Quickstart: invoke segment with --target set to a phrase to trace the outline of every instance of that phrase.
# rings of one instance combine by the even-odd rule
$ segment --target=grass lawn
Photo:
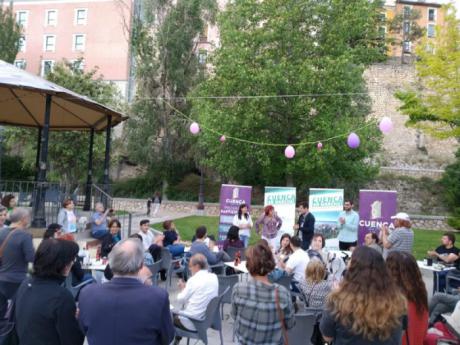
[[[217,236],[219,217],[201,216],[191,216],[175,220],[174,222],[181,235],[182,239],[189,241],[191,241],[197,227],[203,225],[207,227],[208,233]],[[440,245],[440,239],[444,231],[423,230],[417,229],[415,231],[415,238],[413,252],[414,256],[418,259],[423,259],[426,255],[427,250],[433,249]],[[253,234],[251,237],[251,244],[255,243],[259,238],[259,236]],[[154,224],[152,227],[158,230],[162,230],[162,223]]]

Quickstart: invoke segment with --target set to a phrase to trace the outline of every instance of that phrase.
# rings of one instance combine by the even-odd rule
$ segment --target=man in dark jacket
[[[87,337],[89,345],[167,345],[174,339],[174,329],[170,312],[170,307],[168,295],[166,291],[157,287],[147,286],[140,281],[138,274],[143,265],[144,251],[140,240],[129,238],[116,244],[109,255],[109,263],[114,275],[113,279],[104,285],[94,284],[82,290],[79,299],[79,318],[80,324]]]
[[[304,250],[308,250],[310,246],[312,238],[314,234],[315,221],[315,217],[309,211],[309,206],[307,202],[302,202],[298,204],[298,208],[300,215],[297,224],[294,225],[294,230],[301,234],[302,239],[302,243],[301,248]]]

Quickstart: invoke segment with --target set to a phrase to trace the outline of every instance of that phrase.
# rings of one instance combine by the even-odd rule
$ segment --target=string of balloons
[[[284,153],[286,158],[291,159],[295,157],[295,147],[315,144],[318,150],[324,149],[323,148],[324,143],[335,139],[347,137],[347,144],[350,149],[357,149],[361,143],[360,138],[356,132],[358,132],[370,126],[377,124],[374,120],[360,127],[359,127],[348,133],[344,133],[320,140],[312,141],[308,141],[297,143],[287,143],[289,144],[276,143],[258,142],[232,136],[226,134],[204,125],[201,125],[168,102],[166,99],[162,99],[163,102],[178,114],[191,122],[188,128],[192,135],[198,135],[203,129],[215,134],[219,137],[219,142],[224,143],[228,140],[232,140],[244,143],[261,146],[272,146],[285,147]],[[384,116],[378,122],[378,127],[383,134],[388,134],[393,128],[393,122],[388,116]]]

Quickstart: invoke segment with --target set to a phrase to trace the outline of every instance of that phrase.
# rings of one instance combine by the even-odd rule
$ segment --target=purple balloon
[[[347,143],[350,148],[354,149],[358,148],[360,144],[360,140],[357,134],[352,132],[349,136],[348,135]]]
[[[195,135],[199,133],[200,129],[199,125],[197,124],[199,123],[193,122],[190,126],[189,130],[190,130],[191,133]]]
[[[285,154],[286,158],[291,159],[295,156],[295,150],[293,146],[290,145],[285,148]]]
[[[323,148],[323,144],[320,142],[318,142],[317,145],[317,149],[320,150]]]
[[[225,135],[222,135],[219,140],[220,140],[221,143],[223,143],[227,140],[226,139]]]
[[[382,133],[386,134],[390,132],[393,128],[393,124],[392,121],[389,117],[383,117],[379,124],[379,129],[380,129]]]

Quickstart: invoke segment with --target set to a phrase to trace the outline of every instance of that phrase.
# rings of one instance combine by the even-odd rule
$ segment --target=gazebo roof
[[[0,124],[25,127],[43,128],[46,99],[46,95],[52,95],[52,101],[50,119],[50,130],[75,130],[84,131],[92,128],[96,131],[103,131],[107,126],[107,117],[112,115],[111,126],[115,126],[129,117],[96,102],[87,97],[78,94],[37,76],[33,75],[10,64],[0,60]]]

